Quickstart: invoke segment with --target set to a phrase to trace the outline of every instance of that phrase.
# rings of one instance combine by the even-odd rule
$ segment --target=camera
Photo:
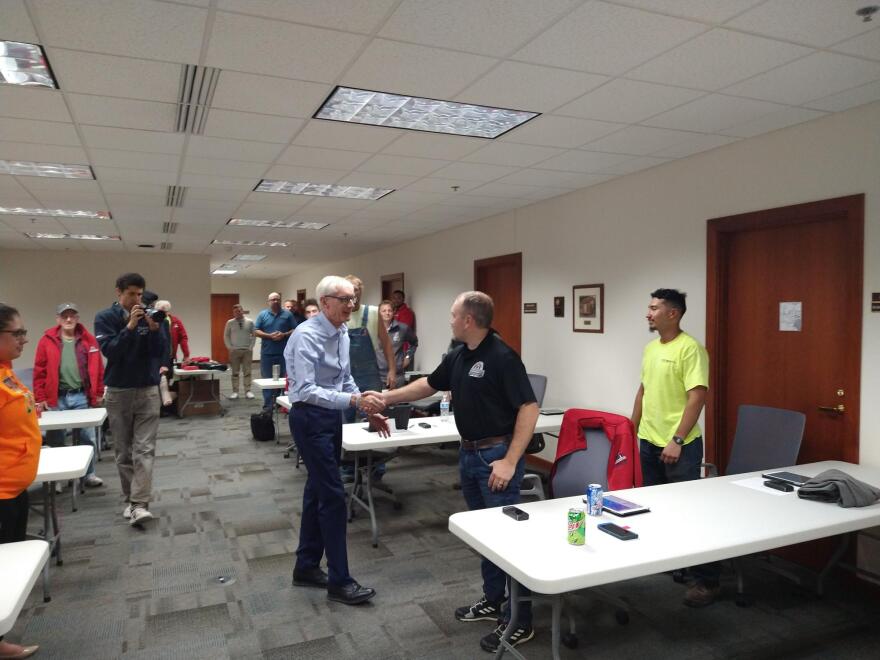
[[[166,318],[166,312],[162,310],[156,309],[153,307],[149,307],[144,309],[145,315],[152,319],[155,323],[162,323]]]

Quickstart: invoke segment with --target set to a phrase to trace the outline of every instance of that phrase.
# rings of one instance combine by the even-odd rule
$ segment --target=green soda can
[[[572,545],[585,545],[585,513],[584,509],[578,508],[570,508],[568,512],[568,522],[567,526],[568,536],[568,543]]]

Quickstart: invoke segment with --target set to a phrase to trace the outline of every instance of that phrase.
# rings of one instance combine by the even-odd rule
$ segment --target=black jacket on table
[[[98,313],[95,319],[95,336],[107,361],[104,376],[105,386],[124,388],[133,388],[159,385],[159,370],[165,358],[170,355],[170,346],[165,332],[160,329],[154,332],[150,331],[145,320],[141,321],[133,332],[127,328],[128,314],[119,303],[114,303],[111,307]]]

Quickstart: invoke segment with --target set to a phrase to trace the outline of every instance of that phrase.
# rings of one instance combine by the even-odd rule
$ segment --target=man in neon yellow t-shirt
[[[703,452],[702,434],[697,421],[704,405],[709,382],[709,359],[705,348],[680,328],[681,319],[686,311],[686,295],[674,289],[659,289],[652,292],[647,317],[649,329],[660,337],[649,343],[644,350],[641,373],[641,383],[635,399],[632,420],[640,439],[640,456],[645,486],[699,479]],[[711,604],[719,594],[720,565],[716,562],[690,568],[695,581],[685,595],[684,604],[693,607],[701,607]]]

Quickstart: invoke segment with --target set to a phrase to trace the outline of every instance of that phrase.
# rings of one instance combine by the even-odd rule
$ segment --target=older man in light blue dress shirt
[[[344,487],[339,474],[342,434],[342,411],[352,407],[374,413],[383,405],[373,397],[361,395],[351,375],[349,357],[349,341],[346,324],[355,302],[353,285],[341,277],[327,276],[316,286],[322,312],[297,327],[284,350],[292,407],[289,418],[291,432],[308,472],[303,498],[303,508],[299,543],[293,577],[293,585],[326,588],[329,599],[348,604],[362,603],[376,595],[374,589],[361,586],[349,575],[346,543],[347,511]],[[388,428],[384,418],[374,414],[372,418],[382,434],[387,436]],[[327,574],[320,567],[321,558],[327,554]]]

